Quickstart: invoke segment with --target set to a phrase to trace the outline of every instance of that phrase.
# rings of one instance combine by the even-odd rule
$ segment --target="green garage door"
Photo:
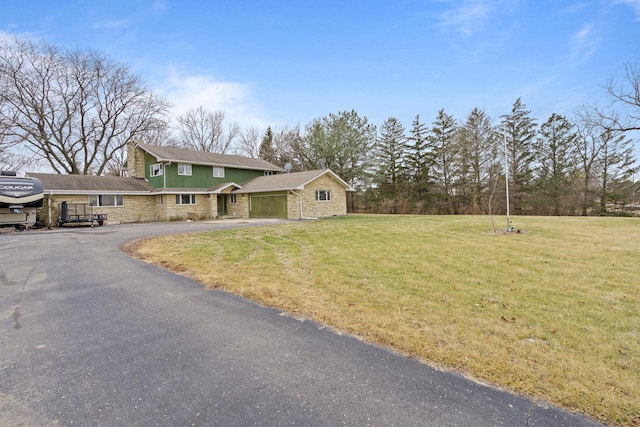
[[[278,218],[287,219],[287,197],[286,193],[269,194],[251,195],[249,199],[250,207],[250,218]]]

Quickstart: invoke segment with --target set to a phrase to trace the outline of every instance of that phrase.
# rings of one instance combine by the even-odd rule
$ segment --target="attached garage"
[[[287,195],[286,191],[281,193],[259,194],[251,194],[249,197],[249,218],[276,218],[287,219],[288,215],[287,202]]]

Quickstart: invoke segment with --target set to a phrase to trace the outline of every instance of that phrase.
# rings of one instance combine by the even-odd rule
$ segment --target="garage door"
[[[249,206],[251,218],[278,218],[287,219],[287,194],[278,193],[280,194],[256,195],[251,195],[249,199],[250,206]]]

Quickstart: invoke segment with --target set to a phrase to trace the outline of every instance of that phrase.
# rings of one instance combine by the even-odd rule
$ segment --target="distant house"
[[[56,223],[59,203],[88,203],[96,214],[107,214],[107,223],[141,222],[232,217],[243,218],[272,218],[297,219],[346,215],[346,192],[351,190],[350,186],[329,169],[290,173],[285,173],[283,169],[264,160],[232,155],[227,155],[137,143],[128,148],[127,177],[46,174],[36,173],[28,174],[41,180],[45,191],[45,216],[50,224]]]

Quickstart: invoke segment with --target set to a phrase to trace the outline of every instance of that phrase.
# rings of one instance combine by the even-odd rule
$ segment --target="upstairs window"
[[[179,205],[195,205],[196,203],[196,198],[195,194],[176,194],[176,204]]]
[[[327,202],[331,200],[331,192],[328,190],[316,190],[315,195],[315,201],[323,201],[321,202],[327,201]]]
[[[192,176],[192,165],[190,164],[179,163],[178,166],[178,175]]]
[[[224,178],[225,176],[225,172],[224,168],[214,167],[213,168],[213,177],[220,178]]]
[[[150,176],[153,177],[158,176],[162,176],[163,174],[163,166],[161,163],[158,163],[150,165]]]

